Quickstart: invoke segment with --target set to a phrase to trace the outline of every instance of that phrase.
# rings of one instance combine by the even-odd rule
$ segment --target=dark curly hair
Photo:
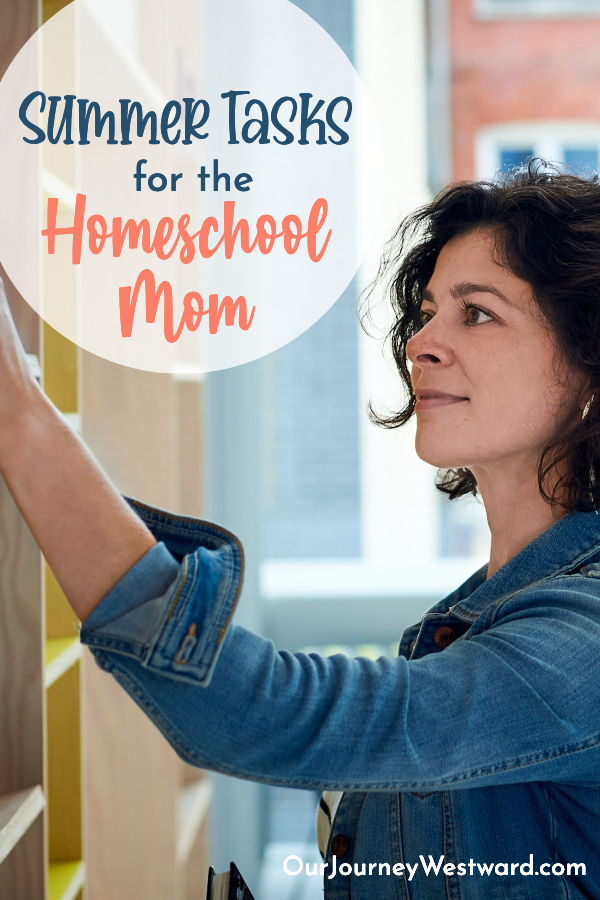
[[[590,386],[600,385],[600,187],[598,173],[588,178],[566,172],[536,156],[525,166],[490,181],[461,181],[446,186],[432,200],[405,217],[386,246],[376,278],[367,291],[367,311],[359,316],[361,326],[366,333],[365,319],[372,320],[368,302],[383,279],[391,299],[394,321],[386,336],[408,395],[406,405],[394,414],[378,415],[369,400],[366,411],[371,422],[385,428],[401,427],[413,416],[416,401],[407,364],[406,343],[423,326],[418,312],[422,292],[431,277],[441,248],[452,238],[477,228],[493,227],[495,260],[531,285],[532,294],[555,339],[555,345],[574,369],[590,376]],[[543,499],[555,509],[588,511],[600,509],[600,487],[597,483],[597,471],[600,464],[600,391],[595,391],[578,426],[545,446],[538,465],[538,486]],[[439,469],[435,486],[452,500],[466,494],[477,496],[477,482],[469,468]],[[545,480],[564,459],[566,471],[548,494]]]

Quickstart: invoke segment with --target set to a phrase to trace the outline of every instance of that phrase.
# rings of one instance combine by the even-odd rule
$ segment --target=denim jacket
[[[442,900],[600,898],[600,517],[594,512],[567,513],[487,579],[485,565],[403,632],[397,658],[366,659],[288,652],[231,621],[243,580],[244,555],[237,537],[215,524],[176,515],[128,500],[159,542],[118,582],[83,623],[79,638],[152,720],[181,757],[191,764],[245,779],[302,789],[342,791],[328,842],[323,879],[325,900]],[[567,864],[582,864],[586,867],[568,871]]]

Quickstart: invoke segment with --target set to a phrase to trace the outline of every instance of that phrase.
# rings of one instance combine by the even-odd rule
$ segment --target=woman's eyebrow
[[[490,293],[496,296],[505,303],[513,308],[516,305],[511,301],[498,289],[494,286],[480,283],[466,282],[459,282],[450,289],[450,293],[452,297],[456,299],[474,293]],[[432,292],[426,288],[422,290],[421,301],[426,300],[431,302],[435,302]]]

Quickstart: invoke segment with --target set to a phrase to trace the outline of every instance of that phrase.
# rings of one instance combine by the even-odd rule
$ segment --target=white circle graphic
[[[103,25],[100,0],[76,0],[51,18],[23,47],[0,83],[0,142],[3,164],[0,170],[0,260],[22,296],[50,325],[80,346],[113,362],[150,371],[216,371],[259,358],[298,337],[326,312],[350,283],[365,253],[377,215],[381,176],[379,139],[374,114],[358,74],[336,43],[316,22],[287,0],[212,0],[206,4],[196,52],[174,81],[165,79],[159,55],[155,67],[138,58],[134,41],[127,43],[125,22],[117,34]],[[146,0],[137,14],[152,17],[154,2]]]

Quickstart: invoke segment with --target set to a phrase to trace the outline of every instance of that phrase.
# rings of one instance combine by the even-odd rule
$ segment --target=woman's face
[[[442,249],[422,299],[421,314],[424,325],[407,343],[407,356],[412,363],[411,382],[418,399],[421,389],[439,390],[466,399],[444,405],[416,407],[417,426],[416,447],[418,457],[438,468],[469,467],[477,480],[491,466],[494,473],[500,466],[509,471],[521,470],[522,465],[537,467],[542,449],[549,440],[578,421],[590,393],[585,391],[589,379],[579,373],[567,372],[563,361],[555,362],[555,350],[550,331],[545,326],[528,284],[492,260],[492,230],[482,229],[452,238]],[[474,304],[478,309],[462,309],[462,303]]]

